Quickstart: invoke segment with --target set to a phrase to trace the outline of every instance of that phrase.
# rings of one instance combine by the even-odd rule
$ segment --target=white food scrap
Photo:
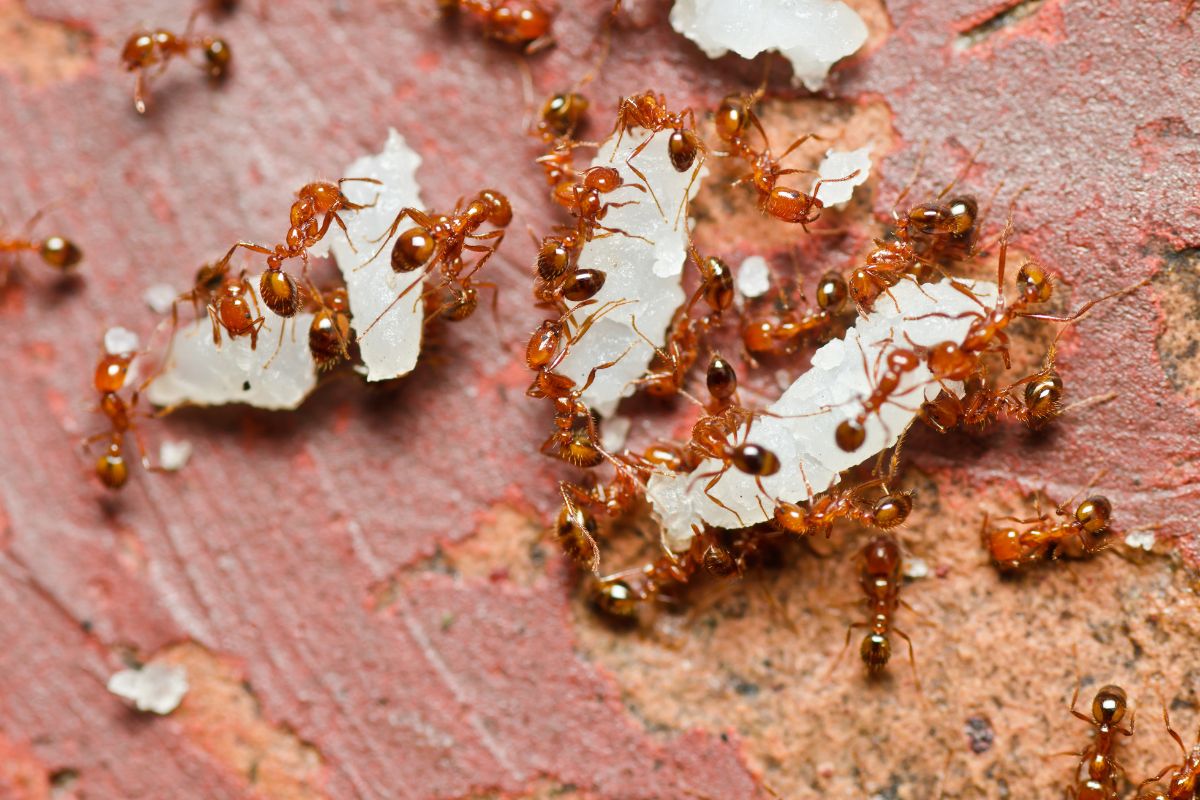
[[[643,141],[651,140],[633,161],[653,193],[624,186],[607,197],[610,202],[634,201],[628,205],[609,209],[602,224],[625,232],[599,236],[583,245],[578,261],[579,267],[603,270],[606,280],[591,304],[574,313],[572,327],[578,326],[591,312],[609,302],[630,301],[597,318],[590,331],[578,340],[556,371],[582,385],[592,367],[620,358],[615,365],[599,371],[591,387],[583,395],[583,401],[602,416],[611,416],[622,397],[633,395],[655,352],[633,327],[661,347],[673,316],[685,299],[682,280],[688,245],[687,201],[694,197],[707,171],[700,159],[686,172],[677,172],[669,159],[667,144],[671,131],[652,132],[637,128],[627,131],[617,146],[613,138],[601,145],[593,166],[616,166],[624,182],[641,185],[643,181],[625,161]]]
[[[676,0],[670,15],[671,24],[675,30],[694,42],[711,58],[718,58],[731,51],[748,60],[765,51],[777,51],[792,63],[795,84],[803,83],[811,91],[819,90],[833,64],[857,51],[867,39],[867,26],[854,10],[839,0]]]
[[[105,686],[109,692],[133,703],[136,709],[161,715],[169,714],[177,708],[189,689],[186,671],[183,667],[152,663],[137,669],[122,670],[112,675]]]
[[[104,351],[110,355],[120,355],[137,352],[140,341],[138,335],[129,329],[117,326],[108,329],[104,335]]]
[[[844,151],[828,150],[818,169],[819,176],[818,181],[837,181],[821,183],[818,188],[814,180],[815,196],[827,207],[842,208],[851,200],[854,188],[866,182],[870,174],[871,164],[870,154],[871,148],[867,146],[853,151]],[[848,180],[837,180],[854,174],[857,170],[857,175]]]
[[[741,295],[746,298],[756,298],[765,294],[770,288],[770,269],[764,257],[755,255],[747,258],[743,261],[736,275],[736,286]]]
[[[189,461],[193,451],[193,446],[189,440],[168,440],[161,441],[159,455],[159,465],[163,470],[172,471],[181,470]]]
[[[858,321],[843,338],[830,341],[813,353],[812,368],[800,376],[767,411],[775,416],[758,416],[740,437],[773,451],[783,466],[777,474],[761,479],[768,494],[760,493],[754,477],[730,468],[710,492],[733,511],[719,506],[703,492],[708,479],[697,477],[720,469],[721,462],[710,458],[692,473],[661,473],[650,476],[646,493],[663,527],[663,544],[677,553],[689,547],[694,525],[735,528],[768,520],[777,500],[802,502],[834,485],[841,473],[893,445],[913,420],[920,405],[942,390],[923,363],[903,375],[893,401],[865,420],[865,443],[855,452],[845,452],[835,443],[835,430],[842,421],[856,416],[876,381],[880,350],[916,345],[928,347],[944,341],[962,341],[973,318],[954,316],[979,310],[980,306],[947,282],[920,285],[906,280],[895,286],[875,304],[873,312]],[[972,290],[983,304],[994,302],[997,286],[988,282],[957,281]],[[914,319],[935,312],[947,315]],[[952,383],[948,388],[960,391],[961,387]]]

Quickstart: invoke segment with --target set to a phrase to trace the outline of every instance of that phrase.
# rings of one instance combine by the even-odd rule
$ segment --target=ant
[[[922,405],[921,414],[926,423],[939,433],[944,433],[961,424],[983,426],[1000,416],[1008,416],[1036,431],[1062,414],[1063,381],[1053,367],[1053,349],[1043,369],[1002,389],[989,386],[978,374],[966,380],[964,397],[960,399],[952,392],[944,390],[933,400]],[[1024,385],[1023,399],[1018,399],[1013,393]]]
[[[82,260],[83,254],[80,248],[72,241],[59,235],[52,235],[40,240],[29,239],[28,234],[40,219],[46,209],[42,209],[35,213],[26,224],[24,235],[9,239],[0,234],[0,254],[15,254],[11,264],[0,265],[0,287],[7,285],[11,274],[18,263],[19,254],[26,252],[35,252],[45,264],[64,275],[69,274]]]
[[[617,118],[613,132],[617,137],[614,147],[615,152],[626,131],[635,127],[656,133],[669,129],[672,131],[668,140],[668,155],[674,169],[682,174],[692,168],[698,157],[705,153],[705,146],[695,131],[696,125],[695,115],[691,107],[679,112],[670,112],[662,95],[648,90],[640,94],[623,98],[618,107]],[[631,163],[649,143],[650,136],[633,150],[626,160],[645,183],[645,178]]]
[[[826,538],[831,537],[833,524],[839,519],[846,518],[880,530],[889,530],[902,524],[907,520],[913,505],[912,492],[890,492],[883,479],[876,479],[851,487],[824,493],[814,498],[809,487],[810,497],[805,506],[785,501],[777,501],[771,517],[776,528],[784,532],[799,535],[816,535],[823,532]],[[863,506],[861,497],[865,490],[876,485],[883,487],[885,493],[867,508]]]
[[[520,47],[527,54],[533,54],[553,44],[553,39],[550,33],[551,15],[537,0],[437,0],[444,15],[462,13],[475,19],[482,29],[484,36],[508,45]]]
[[[1164,702],[1163,709],[1163,717],[1168,733],[1180,748],[1182,759],[1180,764],[1166,767],[1155,776],[1144,781],[1139,787],[1137,800],[1195,800],[1200,790],[1200,731],[1197,735],[1197,741],[1189,753],[1179,734],[1171,727],[1168,710]],[[1170,772],[1171,776],[1165,791],[1157,786],[1158,782]]]
[[[356,181],[379,185],[380,181],[370,178],[343,178],[335,182],[317,181],[305,185],[297,193],[297,199],[289,209],[290,225],[284,241],[273,248],[247,241],[238,241],[211,270],[223,273],[235,251],[240,247],[253,252],[267,255],[267,269],[259,278],[259,293],[264,304],[277,316],[288,318],[295,315],[303,304],[302,292],[296,282],[281,266],[285,260],[300,256],[307,274],[308,249],[323,239],[332,223],[336,223],[349,240],[349,233],[339,212],[356,211],[373,206],[375,202],[360,204],[349,200],[341,189],[343,183]]]
[[[802,315],[795,312],[784,292],[780,288],[776,301],[776,313],[772,315],[761,314],[752,317],[742,325],[742,342],[748,353],[754,356],[783,356],[795,352],[799,340],[808,335],[824,333],[830,329],[838,313],[844,308],[848,294],[846,282],[839,273],[830,270],[819,279],[816,292],[817,311],[810,310]]]
[[[231,339],[243,336],[249,336],[251,340],[251,350],[256,349],[258,336],[265,323],[265,318],[260,312],[257,296],[252,285],[243,273],[239,277],[235,278],[227,274],[223,276],[220,283],[207,304],[207,312],[211,322],[214,345],[220,347],[222,328]]]
[[[860,645],[860,655],[869,673],[877,674],[886,667],[891,655],[890,633],[894,633],[904,639],[908,646],[910,662],[916,676],[915,657],[910,637],[892,624],[896,610],[903,602],[899,597],[902,580],[901,572],[902,560],[900,548],[893,535],[885,533],[872,538],[864,547],[860,554],[861,564],[860,581],[871,616],[870,621],[851,623],[848,628],[845,647],[849,646],[853,630],[857,628],[870,629]]]
[[[835,442],[845,452],[857,451],[863,444],[866,437],[865,423],[871,414],[878,414],[886,403],[893,400],[905,375],[914,370],[920,365],[920,359],[914,350],[902,348],[894,348],[887,352],[887,361],[883,372],[878,378],[871,392],[862,402],[862,410],[854,417],[843,420],[835,429]],[[859,340],[860,351],[862,354],[864,374],[869,374],[866,357]],[[884,357],[882,349],[878,358]]]
[[[1103,495],[1091,495],[1079,504],[1072,515],[1069,510],[1071,499],[1056,509],[1056,515],[1062,519],[1056,522],[1049,514],[1042,513],[1039,501],[1035,506],[1038,516],[1030,519],[1012,519],[1018,525],[1032,526],[1022,531],[1015,528],[989,529],[986,513],[981,528],[981,538],[993,562],[1001,570],[1014,571],[1032,563],[1055,560],[1068,540],[1076,537],[1085,555],[1095,554],[1108,546],[1112,508],[1111,502]]]
[[[477,296],[471,290],[470,276],[479,271],[496,251],[505,236],[505,229],[512,219],[512,208],[506,196],[497,190],[483,189],[465,206],[459,201],[451,213],[433,215],[411,207],[402,208],[387,230],[376,241],[386,242],[363,266],[370,263],[382,253],[387,241],[395,236],[390,256],[391,269],[397,273],[408,273],[422,268],[426,277],[441,267],[441,287],[457,287],[456,299],[446,310],[455,312],[460,320],[472,313]],[[362,337],[411,290],[423,282],[418,279],[405,288],[363,332]],[[464,251],[480,254],[464,276]],[[417,224],[396,235],[398,227],[406,217]],[[486,223],[495,229],[484,233],[476,233]]]
[[[94,388],[100,396],[99,409],[107,419],[110,430],[96,434],[84,440],[85,445],[108,438],[108,445],[105,451],[95,463],[95,473],[105,487],[115,490],[121,488],[127,481],[129,472],[123,442],[126,433],[132,434],[140,454],[143,467],[150,469],[145,447],[133,419],[141,391],[149,381],[145,382],[133,391],[128,402],[118,394],[125,386],[132,363],[136,356],[134,352],[106,353],[97,364],[93,380]]]
[[[564,482],[559,485],[564,502],[555,523],[555,538],[566,556],[578,566],[595,574],[598,570],[600,558],[599,550],[595,539],[597,527],[594,517],[574,499],[578,492],[587,493],[583,488]]]
[[[1134,734],[1134,719],[1131,714],[1129,728],[1123,728],[1120,724],[1127,710],[1127,696],[1123,689],[1114,685],[1106,685],[1098,691],[1092,703],[1090,717],[1076,710],[1079,691],[1077,684],[1072,699],[1070,709],[1072,715],[1096,728],[1095,738],[1080,754],[1079,772],[1074,785],[1067,790],[1067,797],[1071,800],[1118,800],[1117,779],[1125,771],[1113,757],[1116,741],[1114,737],[1117,732],[1128,737]]]
[[[699,357],[700,340],[707,329],[710,321],[707,317],[690,317],[684,308],[677,312],[669,329],[667,338],[662,348],[652,345],[655,352],[646,375],[633,382],[642,385],[649,396],[666,399],[680,393],[683,389],[686,376]],[[637,330],[646,342],[651,341]]]
[[[125,42],[120,58],[126,71],[137,73],[134,92],[134,106],[139,114],[145,114],[150,79],[163,72],[174,57],[187,57],[194,50],[199,50],[204,58],[203,69],[213,81],[226,77],[231,59],[231,51],[224,39],[208,36],[192,36],[192,28],[197,15],[202,9],[197,8],[190,17],[182,36],[165,29],[135,31]],[[155,67],[153,74],[148,71]]]
[[[310,324],[308,338],[309,348],[317,368],[321,372],[331,369],[340,362],[350,357],[349,350],[351,339],[351,316],[347,291],[344,287],[338,287],[328,292],[327,297],[314,287],[310,286],[308,292],[316,307],[316,312]]]

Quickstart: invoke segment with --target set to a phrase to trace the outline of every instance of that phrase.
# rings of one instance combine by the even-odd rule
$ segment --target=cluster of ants
[[[594,301],[606,274],[580,261],[585,244],[596,237],[630,235],[603,223],[608,209],[655,197],[636,161],[648,138],[626,158],[626,167],[641,183],[626,181],[615,166],[574,167],[574,153],[586,144],[572,138],[590,103],[575,90],[554,95],[543,106],[534,130],[550,148],[539,159],[554,200],[573,218],[541,241],[534,272],[534,300],[554,313],[533,332],[526,350],[526,366],[536,374],[527,394],[553,403],[553,429],[541,451],[587,471],[581,480],[561,482],[562,505],[553,531],[565,555],[591,575],[588,592],[597,611],[613,619],[632,620],[652,601],[668,601],[696,577],[736,578],[766,550],[785,540],[831,534],[836,523],[846,521],[877,530],[858,557],[869,618],[849,627],[868,629],[859,653],[870,672],[882,670],[891,658],[891,633],[904,639],[915,667],[911,639],[894,625],[902,582],[902,552],[894,532],[913,510],[913,493],[891,489],[901,448],[896,445],[886,472],[882,453],[873,475],[844,474],[834,488],[799,502],[777,497],[768,522],[729,530],[697,525],[685,552],[668,549],[642,566],[605,575],[600,572],[599,519],[614,520],[644,505],[647,480],[656,473],[689,473],[713,503],[732,511],[709,491],[732,469],[762,480],[787,467],[771,449],[750,440],[752,421],[770,413],[739,402],[737,370],[709,341],[736,311],[733,271],[722,259],[688,250],[699,283],[676,314],[645,376],[634,382],[652,397],[686,396],[702,408],[687,441],[657,441],[643,449],[612,452],[603,445],[599,419],[582,399],[598,373],[616,362],[596,364],[581,384],[557,371],[571,349],[606,314],[629,300]],[[849,453],[863,447],[867,420],[905,393],[899,388],[906,373],[925,365],[942,391],[921,409],[920,417],[936,431],[983,427],[1006,417],[1037,430],[1062,414],[1063,382],[1055,370],[1053,344],[1041,368],[1007,385],[995,382],[995,361],[1010,369],[1008,328],[1020,318],[1071,324],[1097,304],[1130,288],[1091,301],[1065,317],[1036,310],[1052,296],[1052,282],[1043,267],[1028,261],[1017,271],[1015,299],[1002,294],[1012,217],[999,239],[998,298],[988,304],[961,283],[953,284],[977,305],[964,338],[927,347],[893,345],[880,358],[869,395],[859,398],[860,409],[836,428],[836,446]],[[848,302],[865,315],[901,281],[924,282],[971,258],[983,250],[979,234],[983,216],[972,196],[949,196],[954,182],[932,200],[893,213],[892,228],[846,276],[832,270],[818,279],[813,310],[799,311],[783,295],[770,312],[744,306],[738,323],[741,345],[749,361],[793,354],[804,344],[826,341],[844,325]],[[810,136],[801,137],[776,158],[754,108],[763,91],[726,97],[711,113],[721,150],[709,149],[698,132],[694,110],[670,111],[663,96],[648,91],[619,101],[613,135],[618,139],[634,128],[668,133],[670,164],[681,173],[709,155],[745,162],[750,171],[734,183],[752,186],[762,214],[806,229],[823,214],[819,179],[809,192],[784,184],[786,176],[801,173],[780,163]],[[982,541],[998,568],[1013,571],[1069,553],[1095,554],[1109,543],[1112,506],[1106,498],[1094,494],[1072,509],[1067,506],[996,529],[983,520]],[[696,400],[687,390],[688,375],[706,347],[710,350],[704,381],[708,401]],[[618,203],[607,198],[622,186],[639,191]],[[611,465],[612,478],[597,475],[602,464]],[[699,471],[705,462],[720,464],[714,471]]]

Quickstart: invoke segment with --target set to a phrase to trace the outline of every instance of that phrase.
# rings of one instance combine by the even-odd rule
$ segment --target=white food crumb
[[[136,333],[128,329],[119,326],[110,328],[104,333],[104,349],[110,355],[120,355],[137,352],[140,340]]]
[[[617,147],[614,138],[602,144],[592,166],[615,166],[626,184],[643,182],[625,161],[643,141],[651,140],[634,161],[653,193],[620,187],[607,198],[609,202],[633,201],[628,205],[608,209],[603,225],[626,232],[596,237],[582,246],[578,266],[603,270],[606,280],[591,304],[572,315],[572,326],[578,326],[591,312],[612,301],[631,300],[598,318],[589,332],[574,343],[556,371],[582,385],[592,367],[619,358],[617,364],[600,371],[581,399],[601,416],[611,416],[622,397],[633,395],[655,352],[633,327],[661,347],[674,314],[685,298],[682,281],[688,236],[685,202],[696,194],[707,171],[699,159],[690,171],[679,173],[670,163],[667,147],[670,130],[654,133],[636,128],[627,131]],[[653,198],[662,206],[661,214]]]
[[[168,714],[177,708],[189,689],[186,671],[183,667],[152,663],[137,669],[122,670],[112,675],[107,683],[107,690],[115,695],[132,702],[139,711],[146,711],[161,715]]]
[[[852,198],[854,187],[865,183],[869,176],[871,167],[870,150],[869,146],[852,151],[841,151],[829,150],[818,169],[819,176],[818,180],[830,180],[843,178],[853,174],[857,169],[858,174],[849,180],[822,183],[816,190],[815,195],[826,207],[843,208]]]
[[[177,471],[183,468],[189,460],[193,451],[193,446],[189,440],[163,440],[160,446],[159,463],[162,469],[169,471]]]
[[[1152,530],[1130,532],[1125,538],[1125,542],[1129,547],[1137,549],[1139,548],[1148,552],[1152,550],[1156,542],[1156,533]]]
[[[743,261],[736,275],[736,285],[740,293],[747,298],[757,298],[766,293],[770,288],[770,270],[766,260],[761,256],[755,255],[747,258]]]
[[[354,181],[343,184],[343,192],[354,202],[374,205],[360,211],[347,213],[344,217],[350,239],[334,230],[327,238],[346,285],[360,352],[368,381],[388,380],[408,373],[415,367],[420,350],[424,323],[424,311],[420,287],[414,288],[392,307],[399,294],[423,278],[423,268],[406,274],[394,272],[390,265],[391,242],[373,241],[383,235],[404,207],[423,209],[415,174],[421,160],[395,129],[389,129],[387,141],[379,154],[359,158],[347,167],[344,177],[371,178],[381,181],[382,185]],[[398,234],[417,224],[406,217],[397,230]],[[363,266],[382,246],[383,250],[369,265]]]
[[[171,406],[179,404],[215,405],[230,403],[243,403],[266,409],[296,409],[317,383],[317,372],[308,344],[308,332],[314,314],[301,312],[286,320],[273,314],[262,302],[258,293],[259,275],[248,276],[264,323],[258,334],[257,349],[251,349],[251,336],[229,337],[222,329],[220,346],[214,345],[211,323],[207,315],[179,328],[174,334],[169,356],[160,373],[147,388],[146,394],[151,403],[158,406]]]
[[[601,446],[610,453],[619,451],[624,447],[632,424],[632,419],[626,416],[617,414],[604,421],[601,430]]]
[[[158,283],[147,288],[143,294],[143,298],[149,308],[160,314],[165,314],[169,312],[178,294],[176,290],[168,284]]]
[[[877,301],[873,312],[859,320],[842,338],[830,341],[813,353],[812,368],[800,376],[767,411],[774,415],[754,418],[748,437],[744,428],[736,442],[747,439],[772,451],[784,466],[777,474],[761,479],[767,493],[762,495],[754,478],[731,467],[710,491],[733,511],[718,506],[703,492],[708,479],[722,464],[716,459],[705,460],[692,474],[662,472],[649,477],[647,495],[663,528],[663,545],[676,552],[688,549],[694,526],[741,527],[770,519],[776,499],[800,503],[809,499],[809,486],[815,496],[838,482],[840,473],[890,447],[914,419],[921,403],[936,396],[940,388],[923,362],[902,377],[892,401],[865,420],[865,443],[855,452],[845,452],[836,445],[835,430],[842,421],[856,416],[875,382],[877,354],[882,350],[911,343],[928,347],[947,340],[962,341],[979,306],[947,281],[919,285],[906,279]],[[994,302],[996,287],[991,283],[959,280],[985,304]],[[934,312],[947,315],[913,319]],[[948,388],[961,392],[960,384],[947,384]]]
[[[840,0],[676,0],[670,15],[671,24],[676,31],[693,41],[711,58],[719,58],[730,50],[749,60],[764,51],[778,51],[792,63],[796,85],[802,83],[811,91],[820,90],[832,64],[857,51],[867,39],[867,27],[856,12]]]
[[[904,576],[913,579],[919,579],[927,577],[929,573],[929,568],[927,562],[923,559],[915,557],[906,557],[903,559],[902,570]]]

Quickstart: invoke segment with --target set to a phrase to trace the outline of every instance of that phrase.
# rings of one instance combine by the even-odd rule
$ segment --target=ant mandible
[[[317,181],[305,185],[297,193],[297,199],[289,209],[290,225],[284,241],[273,248],[247,241],[237,241],[212,269],[222,273],[227,270],[230,259],[238,248],[266,255],[267,268],[259,278],[259,293],[263,302],[277,316],[288,318],[299,312],[303,302],[303,293],[295,280],[282,267],[283,261],[300,256],[307,274],[308,249],[324,238],[331,224],[336,223],[349,240],[349,233],[339,212],[356,211],[373,206],[374,202],[361,204],[350,201],[342,191],[342,184],[354,181],[381,185],[380,181],[370,178],[343,178],[335,182]]]
[[[200,8],[191,15],[182,36],[165,29],[148,30],[144,29],[132,33],[123,46],[120,58],[126,71],[137,73],[135,82],[134,99],[135,108],[139,114],[145,114],[150,79],[162,73],[174,57],[186,57],[196,50],[200,51],[204,59],[203,68],[212,80],[220,80],[227,74],[231,58],[231,51],[225,40],[210,36],[192,36],[192,28]],[[153,74],[148,72],[155,67]]]
[[[1123,728],[1120,724],[1127,710],[1127,696],[1123,689],[1115,685],[1104,686],[1097,693],[1092,703],[1090,717],[1076,710],[1079,688],[1077,684],[1072,698],[1070,710],[1075,717],[1094,726],[1096,730],[1095,737],[1080,755],[1078,774],[1072,787],[1068,789],[1067,796],[1073,800],[1118,800],[1117,779],[1125,772],[1112,755],[1116,745],[1115,734],[1119,733],[1125,736],[1132,736],[1134,732],[1134,720],[1132,714],[1129,728]]]
[[[0,254],[13,254],[12,263],[0,265],[0,287],[7,285],[11,273],[15,267],[20,254],[26,252],[34,252],[47,265],[63,275],[69,274],[82,261],[83,255],[79,247],[67,238],[57,235],[52,235],[40,240],[29,239],[29,233],[44,213],[44,209],[35,213],[25,225],[26,234],[13,238],[7,238],[0,234]]]

